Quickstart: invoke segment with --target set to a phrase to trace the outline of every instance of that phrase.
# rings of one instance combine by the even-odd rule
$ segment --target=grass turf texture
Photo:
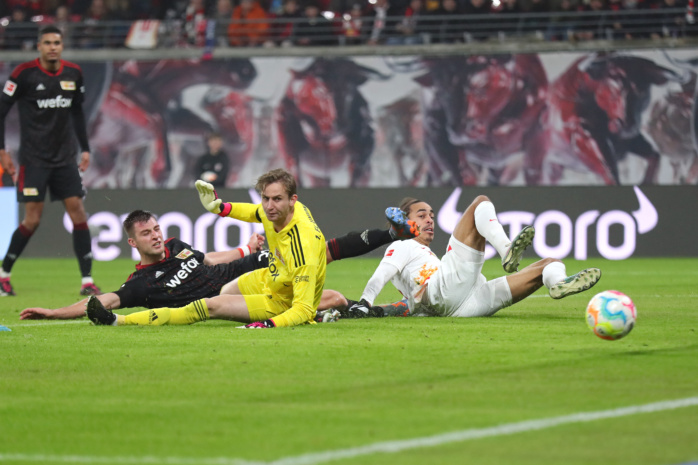
[[[600,266],[604,276],[593,290],[555,302],[541,290],[532,297],[489,318],[405,318],[342,320],[334,324],[257,331],[238,330],[232,322],[211,321],[183,327],[93,327],[87,322],[19,322],[19,310],[31,306],[57,307],[80,300],[76,261],[23,259],[16,265],[12,278],[18,297],[0,298],[0,322],[13,332],[0,332],[0,462],[5,463],[195,463],[212,458],[270,461],[315,452],[358,447],[377,442],[408,439],[529,420],[698,396],[698,272],[695,259],[637,259],[622,261],[566,262],[569,274],[588,266]],[[414,449],[388,455],[374,454],[331,462],[341,464],[642,464],[671,465],[698,459],[698,406],[674,410],[566,425],[541,430]],[[586,326],[583,310],[593,294],[605,289],[619,289],[634,298],[639,314],[636,328],[623,340],[610,342],[596,338]],[[330,265],[326,285],[356,299],[377,263],[376,259],[351,259]],[[94,264],[96,281],[105,291],[116,289],[134,268],[130,260]],[[503,274],[497,260],[489,260],[484,271],[488,279]],[[380,297],[383,302],[398,296],[390,284]]]

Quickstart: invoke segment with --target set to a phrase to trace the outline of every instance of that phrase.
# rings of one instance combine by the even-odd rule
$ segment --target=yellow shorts
[[[262,268],[243,275],[238,279],[238,286],[245,300],[247,306],[251,321],[261,321],[272,318],[288,310],[290,306],[287,302],[276,297],[270,292],[266,285],[267,280],[269,273],[268,268]]]

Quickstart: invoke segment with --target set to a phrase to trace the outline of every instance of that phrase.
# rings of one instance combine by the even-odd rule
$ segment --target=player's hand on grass
[[[20,314],[20,320],[28,320],[49,319],[53,319],[54,315],[54,310],[50,309],[42,308],[25,308]]]
[[[274,328],[276,327],[273,321],[273,320],[270,319],[259,322],[254,322],[241,327],[239,328],[253,329]]]
[[[248,243],[248,247],[250,248],[251,254],[263,249],[265,238],[264,236],[257,233],[253,233]]]
[[[201,202],[204,208],[210,212],[222,216],[226,216],[230,211],[230,206],[226,204],[228,212],[224,215],[222,214],[226,209],[222,201],[218,196],[212,184],[206,182],[198,179],[195,184]]]

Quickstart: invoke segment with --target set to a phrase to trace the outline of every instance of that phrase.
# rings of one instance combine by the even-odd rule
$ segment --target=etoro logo
[[[574,259],[583,260],[588,257],[588,231],[595,226],[596,240],[596,249],[603,258],[614,260],[620,260],[628,258],[635,252],[638,234],[644,234],[654,229],[658,222],[658,214],[656,208],[636,185],[634,191],[639,203],[639,209],[631,212],[620,210],[611,210],[602,213],[598,210],[585,211],[575,219],[560,210],[549,210],[536,214],[525,211],[502,211],[497,214],[500,224],[509,226],[510,236],[521,230],[524,225],[534,225],[536,233],[533,243],[533,248],[538,256],[562,259],[573,253]],[[456,209],[462,190],[457,187],[444,203],[437,215],[437,222],[440,228],[448,233],[452,233],[461,214]],[[546,235],[547,226],[556,226],[560,230],[559,244],[549,244]],[[622,228],[622,243],[613,245],[610,240],[610,230],[612,226]],[[494,248],[488,245],[485,252],[486,259],[496,255]]]
[[[43,109],[48,108],[67,108],[71,107],[72,103],[72,98],[65,98],[59,95],[57,97],[49,99],[38,99],[37,102],[38,107]]]
[[[197,258],[192,258],[191,260],[181,263],[180,268],[172,278],[166,283],[166,287],[175,288],[178,286],[192,273],[194,269],[198,267],[200,263],[195,259]]]

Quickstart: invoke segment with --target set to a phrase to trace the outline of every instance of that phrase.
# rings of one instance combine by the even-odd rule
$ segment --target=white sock
[[[567,278],[566,269],[564,263],[560,262],[552,262],[544,267],[542,274],[543,282],[546,287],[550,289],[557,283]]]
[[[5,278],[9,278],[11,277],[11,273],[6,272],[0,268],[0,278],[4,279]]]
[[[88,284],[92,284],[94,282],[92,277],[83,277],[82,280],[82,285]]]
[[[494,206],[491,201],[485,201],[480,203],[476,208],[474,213],[475,225],[479,233],[492,245],[503,259],[508,250],[511,242],[497,218]]]

